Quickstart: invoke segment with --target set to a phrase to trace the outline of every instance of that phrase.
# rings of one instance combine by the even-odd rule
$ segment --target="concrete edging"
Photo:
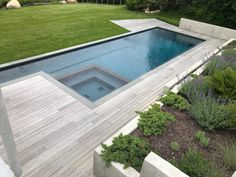
[[[181,18],[179,26],[182,29],[206,35],[216,38],[221,39],[228,40],[231,38],[232,38],[236,37],[236,30],[215,25],[205,23],[188,19],[182,18]]]

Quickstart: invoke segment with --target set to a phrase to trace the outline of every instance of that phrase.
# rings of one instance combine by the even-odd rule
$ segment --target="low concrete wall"
[[[232,38],[236,38],[236,30],[231,29],[219,26],[209,24],[196,21],[183,18],[181,18],[179,26],[179,28],[189,31],[206,35],[216,38],[226,40],[228,40]]]
[[[103,160],[102,161],[101,153],[103,149],[102,146],[100,146],[94,150],[94,160],[93,171],[95,176],[98,177],[189,177],[171,164],[159,156],[152,152],[149,153],[144,162],[140,173],[133,168],[131,167],[124,169],[124,165],[113,161],[109,167],[108,168]],[[106,141],[105,140],[104,144],[109,145],[111,145],[113,139],[122,133],[124,135],[130,134],[133,131],[137,128],[137,125],[139,117],[138,115],[136,118],[131,121],[125,126]]]
[[[150,152],[147,157],[146,157],[142,166],[140,177],[190,177],[184,173],[174,166],[159,156],[152,152]]]
[[[103,149],[102,146],[100,146],[95,149],[94,154],[93,171],[95,176],[98,177],[139,177],[139,173],[133,168],[131,167],[124,169],[124,165],[119,163],[113,162],[112,162],[110,167],[107,167],[104,161],[102,160],[101,153]],[[103,143],[111,146],[113,138],[118,136],[122,133],[123,135],[127,135],[129,134],[137,128],[138,118],[140,117],[137,117],[131,121],[107,140]]]
[[[5,163],[1,158],[0,156],[0,177],[15,177],[13,173],[7,164],[5,164]]]

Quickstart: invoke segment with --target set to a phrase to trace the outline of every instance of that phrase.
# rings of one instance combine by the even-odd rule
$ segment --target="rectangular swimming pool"
[[[95,102],[101,98],[126,84],[131,81],[136,79],[146,73],[195,46],[202,42],[203,40],[195,38],[178,33],[158,28],[144,31],[128,35],[124,37],[112,40],[94,45],[77,49],[72,51],[65,52],[52,56],[26,63],[19,64],[13,67],[3,68],[0,71],[0,83],[2,83],[24,76],[41,71],[49,74],[63,84],[90,101]]]

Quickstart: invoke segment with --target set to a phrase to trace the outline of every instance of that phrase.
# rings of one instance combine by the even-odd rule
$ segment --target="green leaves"
[[[192,103],[191,107],[190,108],[190,112],[194,117],[199,124],[203,127],[209,130],[212,130],[226,128],[228,127],[227,122],[228,119],[230,115],[230,112],[227,110],[225,105],[220,104],[220,100],[216,100],[215,98],[208,96],[201,96],[199,95],[198,99],[195,99]]]
[[[216,70],[212,75],[212,76],[207,78],[209,82],[210,86],[215,93],[219,96],[223,98],[234,100],[236,99],[236,71],[235,71],[228,67],[229,68],[227,68],[223,70]]]
[[[161,98],[160,101],[164,104],[168,106],[170,106],[176,109],[183,110],[187,110],[189,107],[189,103],[184,98],[179,95],[176,94],[172,92],[168,92],[166,96]]]
[[[197,131],[195,134],[195,137],[203,147],[208,147],[209,143],[210,143],[210,139],[205,136],[205,132],[201,131]]]
[[[115,138],[114,138],[113,142],[111,146],[109,146],[102,144],[103,150],[101,155],[107,166],[109,166],[110,165],[112,161],[118,162],[124,164],[124,168],[131,166],[140,172],[143,161],[148,154],[151,150],[151,149],[148,143],[141,139],[135,136],[129,135],[127,135],[123,136],[122,134]]]
[[[208,167],[208,163],[206,159],[204,158],[202,154],[194,150],[189,149],[187,152],[181,159],[178,166],[180,169],[181,170],[187,174],[192,177],[204,177],[207,172]]]
[[[175,120],[174,116],[168,113],[164,112],[160,110],[160,106],[158,104],[154,104],[150,109],[144,112],[139,112],[140,118],[139,122],[138,123],[138,128],[143,132],[145,136],[155,135],[159,135],[163,133],[167,124],[171,121],[175,121]]]

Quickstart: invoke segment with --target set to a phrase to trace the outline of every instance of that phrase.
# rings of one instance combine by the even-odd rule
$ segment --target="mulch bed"
[[[214,158],[219,167],[221,167],[223,163],[219,153],[220,149],[220,145],[228,142],[236,142],[236,131],[207,131],[201,128],[198,124],[188,112],[176,110],[170,107],[164,106],[163,105],[162,110],[170,113],[176,117],[176,121],[168,124],[165,131],[162,135],[156,136],[147,136],[149,137],[144,136],[142,131],[137,129],[131,134],[140,137],[145,140],[148,141],[153,149],[158,149],[160,152],[160,156],[165,159],[168,160],[174,159],[178,161],[181,157],[189,148],[194,149],[200,152],[202,152],[205,157],[210,161]],[[199,130],[206,132],[206,137],[210,138],[210,145],[206,148],[202,147],[196,139],[194,138],[195,134]],[[176,141],[180,145],[180,149],[176,152],[170,149],[170,145],[172,141]],[[227,173],[232,175],[233,171],[228,170]]]

